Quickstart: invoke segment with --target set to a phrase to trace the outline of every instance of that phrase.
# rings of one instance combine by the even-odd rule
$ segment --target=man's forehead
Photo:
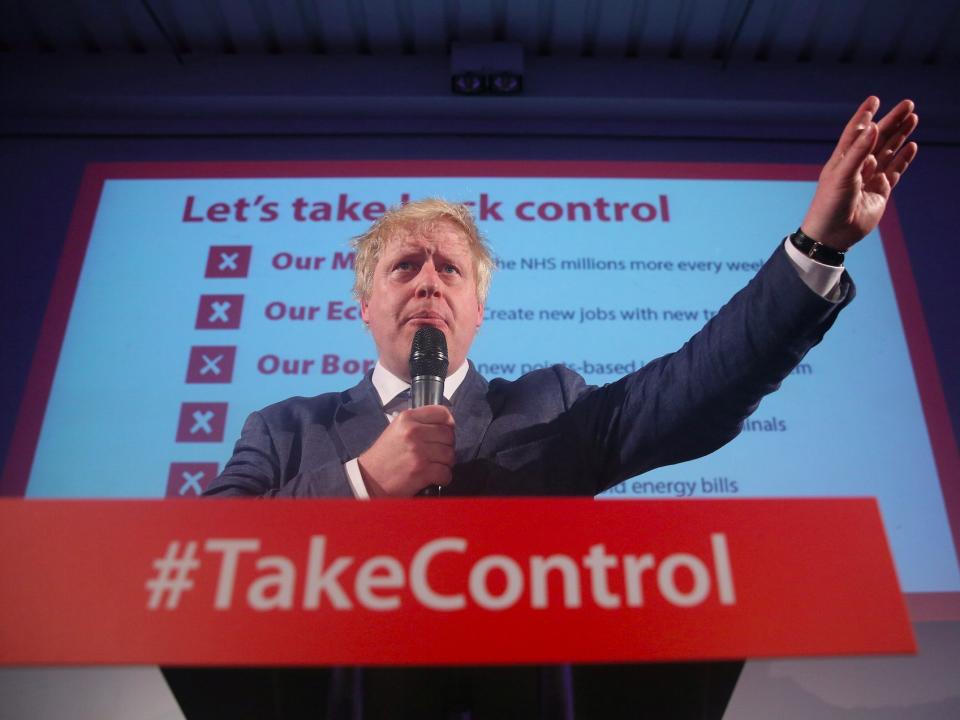
[[[467,237],[463,231],[455,225],[446,221],[440,221],[426,225],[399,229],[388,239],[385,249],[385,253],[394,253],[412,251],[422,251],[466,254],[470,253],[469,242]]]

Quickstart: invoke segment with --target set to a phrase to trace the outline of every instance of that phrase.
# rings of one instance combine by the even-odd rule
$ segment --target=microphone
[[[411,379],[411,408],[440,404],[443,396],[443,388],[449,365],[446,340],[442,331],[432,326],[423,326],[416,331],[411,348],[409,360],[409,367]],[[442,486],[429,486],[422,489],[417,495],[440,497]]]
[[[428,405],[440,404],[443,396],[443,389],[449,363],[445,336],[441,330],[432,326],[423,326],[416,331],[412,344],[409,360],[412,407],[416,408]]]

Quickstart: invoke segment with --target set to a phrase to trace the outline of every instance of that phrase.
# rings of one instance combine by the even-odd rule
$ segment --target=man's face
[[[446,335],[449,357],[449,373],[457,370],[464,361],[483,317],[483,307],[477,298],[474,262],[466,237],[455,225],[441,221],[431,226],[402,233],[390,239],[376,265],[370,292],[361,305],[362,316],[373,334],[381,362],[395,375],[409,379],[408,360],[413,337],[418,328],[429,325],[439,328]]]

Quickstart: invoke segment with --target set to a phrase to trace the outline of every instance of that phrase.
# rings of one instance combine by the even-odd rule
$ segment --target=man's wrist
[[[354,458],[343,464],[344,469],[348,479],[349,484],[354,495],[358,499],[370,499],[371,495],[368,490],[364,481],[358,458]]]
[[[783,249],[804,283],[814,292],[827,300],[834,301],[838,299],[844,268],[827,265],[812,259],[802,253],[790,242],[789,238],[785,238],[782,244]]]
[[[788,237],[793,247],[809,258],[823,264],[835,267],[843,267],[845,253],[822,243],[806,234],[801,227]]]
[[[357,468],[369,498],[374,498],[387,496],[391,494],[376,478],[382,475],[377,472],[376,477],[369,471],[369,457],[365,458],[369,450],[357,457]]]

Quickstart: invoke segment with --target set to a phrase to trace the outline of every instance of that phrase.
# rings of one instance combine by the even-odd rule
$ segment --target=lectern
[[[2,557],[0,660],[5,664],[160,664],[188,718],[213,717],[472,717],[721,717],[744,658],[914,652],[914,640],[874,499],[603,501],[572,499],[381,501],[0,501],[0,537],[12,551]]]

